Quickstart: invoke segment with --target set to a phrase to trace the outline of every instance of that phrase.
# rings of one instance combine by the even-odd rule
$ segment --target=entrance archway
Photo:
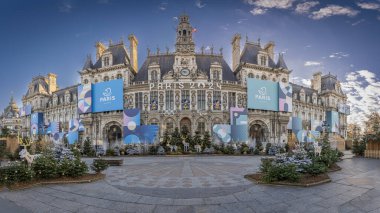
[[[268,133],[269,133],[267,125],[264,122],[260,121],[255,121],[251,123],[249,130],[249,135],[250,141],[254,144],[266,142],[268,142]]]
[[[116,147],[116,146],[119,147],[123,144],[122,133],[121,125],[116,122],[110,122],[112,123],[108,123],[104,128],[104,137],[107,142],[107,147],[105,148],[110,149]]]
[[[188,132],[191,133],[191,120],[189,118],[185,117],[186,118],[181,119],[180,124],[180,131],[184,130],[183,129],[183,128],[187,128]]]

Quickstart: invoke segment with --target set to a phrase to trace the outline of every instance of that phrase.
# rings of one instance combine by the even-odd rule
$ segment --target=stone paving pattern
[[[6,191],[0,192],[0,199],[9,201],[32,212],[162,212],[166,213],[175,212],[197,212],[201,213],[214,212],[238,213],[251,212],[380,212],[380,160],[356,158],[352,159],[346,159],[338,164],[344,169],[338,172],[330,173],[331,183],[308,188],[299,187],[258,185],[244,179],[243,175],[258,170],[261,157],[213,156],[211,157],[140,157],[124,158],[124,165],[120,167],[110,167],[106,172],[108,177],[104,180],[87,184],[49,185],[25,190],[12,192]]]

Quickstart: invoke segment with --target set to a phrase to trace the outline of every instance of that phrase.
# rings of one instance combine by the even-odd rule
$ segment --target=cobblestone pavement
[[[296,187],[257,185],[244,179],[243,175],[257,170],[260,162],[260,157],[212,156],[214,157],[137,157],[125,158],[123,167],[110,167],[106,172],[108,176],[105,180],[87,184],[51,185],[13,192],[4,191],[0,193],[0,199],[8,200],[33,212],[162,212],[166,213],[175,212],[198,212],[202,213],[211,212],[318,212],[380,212],[380,160],[355,158],[345,160],[339,163],[343,170],[329,174],[333,181],[327,184],[308,188]]]

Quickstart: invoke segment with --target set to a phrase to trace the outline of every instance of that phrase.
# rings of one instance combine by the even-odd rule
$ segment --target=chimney
[[[96,60],[97,60],[101,57],[103,53],[106,49],[106,47],[103,43],[99,42],[97,42],[95,46],[96,48]]]
[[[319,94],[321,91],[321,77],[322,73],[321,72],[317,72],[313,74],[313,79],[311,81],[311,88],[318,91]]]
[[[240,59],[240,45],[241,35],[236,33],[232,39],[232,43],[231,41],[232,47],[232,70],[235,71],[239,65]]]
[[[137,51],[138,42],[137,38],[132,34],[131,33],[128,37],[128,38],[130,42],[130,59],[132,68],[137,72],[138,70],[138,49]]]
[[[264,49],[268,54],[270,58],[274,61],[274,51],[275,43],[272,41],[268,42],[265,46]]]
[[[48,73],[47,80],[48,80],[47,84],[48,83],[49,94],[51,94],[57,90],[57,86],[56,81],[57,75],[53,73]]]

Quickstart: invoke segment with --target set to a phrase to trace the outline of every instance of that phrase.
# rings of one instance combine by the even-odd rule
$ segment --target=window
[[[282,78],[282,82],[285,83],[287,82],[286,78]]]
[[[248,78],[254,78],[254,74],[253,73],[249,73],[248,76]]]
[[[216,110],[220,110],[221,108],[221,91],[213,91],[213,109]]]
[[[139,93],[135,93],[135,108],[137,108],[141,110],[143,109],[143,93],[141,92],[137,92]]]
[[[235,107],[236,105],[236,93],[234,92],[228,92],[228,101],[229,107]]]
[[[205,90],[198,90],[197,92],[198,106],[197,106],[199,110],[205,110],[206,106],[206,94]]]
[[[190,91],[188,90],[182,90],[181,94],[182,96],[182,108],[183,110],[187,110],[190,109]]]
[[[172,90],[168,90],[170,91],[165,91],[165,96],[166,96],[165,98],[166,110],[173,110],[174,108],[174,94]]]
[[[84,82],[84,84],[88,84],[89,80],[88,82],[88,79],[85,79]]]
[[[205,122],[198,122],[198,129],[197,129],[201,135],[204,135],[205,131]]]
[[[109,66],[109,57],[105,57],[104,60],[104,66]]]
[[[266,80],[267,78],[264,74],[262,77],[262,80]]]
[[[214,70],[213,75],[213,79],[216,80],[220,80],[220,71],[216,70]]]
[[[107,76],[105,76],[103,80],[105,81],[109,81],[109,77]]]
[[[151,73],[151,81],[157,81],[158,79],[157,71],[155,70],[154,69]]]
[[[266,57],[265,56],[261,56],[260,59],[260,61],[262,66],[266,66]]]
[[[115,78],[120,79],[122,78],[122,74],[119,73],[118,75],[117,73],[117,77]]]
[[[151,91],[150,94],[150,100],[151,106],[151,110],[158,110],[158,91]]]

